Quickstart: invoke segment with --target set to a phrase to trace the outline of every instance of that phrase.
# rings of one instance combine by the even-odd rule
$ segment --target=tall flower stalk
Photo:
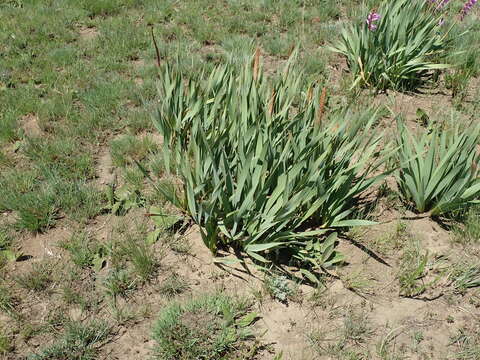
[[[468,13],[470,12],[473,7],[477,2],[477,0],[468,0],[464,5],[461,11],[460,15],[460,19],[463,20]]]
[[[381,16],[374,10],[372,10],[368,15],[366,21],[367,26],[370,31],[374,31],[377,29],[377,25],[374,23],[379,20],[380,20]]]

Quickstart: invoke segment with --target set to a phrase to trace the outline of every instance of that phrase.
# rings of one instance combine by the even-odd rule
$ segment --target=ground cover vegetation
[[[476,0],[379,1],[279,0],[174,1],[134,0],[7,0],[0,3],[0,293],[0,358],[11,359],[476,359],[480,358],[480,265],[478,84],[480,40]]]

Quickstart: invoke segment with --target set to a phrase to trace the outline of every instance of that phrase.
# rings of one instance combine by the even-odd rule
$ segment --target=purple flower
[[[461,11],[460,17],[462,21],[468,13],[477,2],[477,0],[468,0],[464,5]]]
[[[373,23],[379,20],[380,20],[381,16],[373,10],[368,14],[366,21],[367,26],[370,31],[374,31],[377,29],[377,25],[376,25]]]

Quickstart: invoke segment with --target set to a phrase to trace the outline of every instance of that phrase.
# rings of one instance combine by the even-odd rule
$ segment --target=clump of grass
[[[150,154],[156,150],[156,145],[150,137],[139,138],[131,135],[125,135],[113,141],[110,144],[112,160],[114,165],[124,167],[128,165],[134,164],[135,161],[143,161]]]
[[[98,347],[107,339],[110,333],[110,326],[103,322],[97,321],[93,321],[86,324],[78,322],[72,322],[67,324],[65,332],[60,340],[51,345],[46,347],[37,353],[29,356],[27,360],[71,359],[70,360],[94,360],[98,351]]]
[[[129,237],[121,247],[121,251],[131,263],[135,274],[143,281],[149,280],[155,273],[159,265],[158,261],[153,250],[143,239],[139,239],[135,237]]]
[[[155,358],[165,360],[190,359],[225,359],[254,358],[258,351],[258,345],[254,340],[250,325],[257,319],[257,315],[248,311],[247,303],[233,300],[229,295],[213,294],[194,299],[184,304],[174,303],[163,309],[153,329],[153,338],[157,343],[155,350]]]
[[[28,290],[38,292],[42,292],[47,291],[53,282],[53,264],[49,262],[44,262],[42,263],[34,263],[30,271],[22,275],[17,276],[15,279],[18,284],[24,288]]]
[[[55,196],[57,199],[58,208],[63,210],[67,216],[79,222],[85,222],[99,214],[105,206],[106,198],[102,192],[93,186],[80,181],[78,182],[68,182],[54,179],[50,186],[54,188]]]
[[[480,286],[480,263],[475,264],[459,264],[455,266],[449,276],[449,279],[452,283],[454,290],[461,293],[465,293],[468,289]]]
[[[480,358],[480,325],[478,322],[475,324],[473,324],[473,329],[462,328],[458,330],[457,334],[453,335],[450,340],[450,345],[456,346],[457,350],[453,355],[452,353],[452,358],[456,359],[467,360],[475,360]]]
[[[65,242],[61,244],[62,247],[70,252],[70,257],[73,263],[78,266],[82,268],[87,268],[92,266],[94,261],[95,255],[98,252],[96,248],[100,245],[94,243],[91,237],[90,237],[85,233],[75,233],[70,240]]]
[[[64,285],[61,289],[61,298],[65,304],[70,305],[78,305],[83,312],[88,311],[95,311],[100,305],[104,299],[101,293],[100,289],[96,289],[93,285],[86,288],[82,288],[81,283],[78,287],[73,283],[69,283]]]
[[[24,175],[6,174],[0,174],[0,187],[5,190],[5,196],[0,197],[0,210],[15,211],[18,219],[15,225],[20,229],[25,229],[34,232],[42,232],[54,226],[61,211],[79,221],[91,218],[100,212],[103,200],[99,191],[80,181],[67,181],[50,172],[47,178],[39,178],[37,172],[26,171]]]
[[[17,302],[17,301],[14,296],[12,296],[9,290],[4,286],[0,286],[0,310],[4,312],[9,315],[14,315],[15,313],[15,306]]]
[[[8,355],[12,351],[14,347],[10,338],[8,334],[1,328],[0,329],[0,355]]]
[[[372,292],[372,285],[370,279],[364,276],[361,270],[351,272],[344,274],[339,272],[339,276],[342,281],[345,288],[359,294],[367,294]]]
[[[73,288],[69,286],[64,286],[62,289],[62,299],[65,303],[70,305],[75,304],[81,304],[85,303],[85,299],[83,297],[80,292],[77,291]]]
[[[56,221],[58,210],[56,203],[56,198],[51,188],[41,187],[24,194],[16,192],[6,192],[7,196],[0,200],[0,208],[16,211],[18,218],[16,225],[19,229],[25,229],[34,232],[41,232],[53,226]]]
[[[121,10],[118,4],[115,0],[99,0],[101,1],[93,0],[83,0],[81,3],[81,7],[88,12],[88,16],[92,17],[99,16],[109,16],[117,14]]]
[[[480,206],[474,206],[467,210],[462,217],[463,224],[459,224],[454,227],[453,236],[453,240],[461,244],[472,244],[480,242]]]
[[[16,257],[15,253],[11,250],[12,239],[9,233],[4,229],[0,230],[0,269],[4,266],[5,266],[8,260],[12,260],[12,254],[15,258]],[[1,227],[1,222],[0,225]]]
[[[28,158],[32,161],[40,172],[49,177],[53,174],[66,180],[74,181],[92,179],[95,175],[95,171],[93,157],[84,147],[67,137],[65,138],[57,138],[52,140],[43,138],[35,139],[29,139],[23,151]]]
[[[11,238],[5,229],[1,229],[0,232],[0,251],[8,249],[11,244]]]
[[[190,287],[186,279],[180,275],[176,273],[172,273],[169,277],[164,280],[158,289],[160,293],[164,295],[168,298],[174,297],[190,289]]]

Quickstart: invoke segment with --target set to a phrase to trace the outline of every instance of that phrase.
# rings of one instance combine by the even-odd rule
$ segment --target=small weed
[[[115,304],[113,304],[111,308],[111,313],[114,320],[120,325],[125,325],[135,320],[137,315],[125,306],[122,307]]]
[[[420,295],[427,289],[428,285],[423,282],[423,280],[427,272],[428,254],[426,253],[422,254],[419,243],[414,241],[409,244],[402,255],[398,276],[400,287],[400,295],[408,297],[414,297]]]
[[[9,248],[11,244],[11,238],[8,233],[4,230],[0,230],[0,252]]]
[[[413,351],[417,352],[418,351],[420,347],[420,343],[424,340],[424,336],[423,332],[419,331],[414,331],[412,335],[412,347]]]
[[[169,298],[174,297],[190,289],[190,287],[187,281],[181,276],[173,272],[167,279],[163,281],[158,290],[162,294]]]
[[[461,226],[460,224],[454,227],[454,235],[453,239],[454,241],[464,245],[478,243],[480,240],[480,207],[471,207],[463,216],[463,223]]]
[[[311,295],[309,299],[314,307],[318,307],[323,310],[327,310],[332,308],[335,304],[335,299],[333,296],[329,296],[328,292],[328,288],[324,287],[325,288],[316,288]]]
[[[371,289],[372,288],[370,280],[363,276],[361,269],[356,272],[349,273],[345,275],[339,275],[342,281],[345,288],[359,294],[367,294],[372,292]]]
[[[133,270],[137,276],[139,276],[142,281],[146,281],[150,279],[153,275],[157,269],[159,265],[154,253],[153,249],[146,244],[142,239],[130,238],[126,240],[126,244],[122,245],[122,252],[131,262],[133,266]]]
[[[62,298],[65,303],[70,305],[74,304],[78,304],[81,300],[81,295],[76,291],[72,288],[67,286],[62,289]]]
[[[125,297],[132,291],[136,288],[136,282],[131,276],[129,272],[125,270],[112,270],[106,278],[103,283],[106,290],[107,295],[111,296],[115,300],[119,296]]]
[[[13,349],[13,345],[10,338],[8,334],[5,333],[3,329],[0,328],[0,355],[8,355]]]
[[[274,276],[268,276],[265,278],[264,285],[265,289],[272,299],[275,299],[281,302],[286,303],[290,297],[294,296],[294,289],[290,285],[288,279],[284,276],[272,275]]]
[[[19,285],[28,290],[33,291],[40,292],[48,290],[48,289],[53,282],[53,267],[51,263],[36,263],[32,265],[32,269],[27,273],[16,277],[16,281]]]
[[[214,294],[191,300],[183,305],[176,303],[171,304],[162,311],[153,331],[153,337],[157,344],[155,351],[155,358],[165,360],[190,359],[223,359],[254,358],[258,350],[258,344],[252,340],[253,334],[250,327],[257,317],[256,313],[248,312],[247,303],[236,301],[226,295]]]
[[[87,268],[92,266],[95,256],[97,252],[93,243],[94,241],[85,233],[75,233],[70,240],[61,244],[61,248],[62,247],[70,252],[71,259],[74,264],[82,268]]]
[[[15,306],[17,302],[17,300],[11,295],[9,290],[6,287],[2,286],[0,288],[0,310],[4,312],[9,315],[14,315],[15,313]]]
[[[123,186],[118,188],[113,185],[108,185],[106,192],[106,197],[108,201],[107,206],[106,204],[105,209],[110,211],[114,215],[122,216],[126,214],[129,210],[143,206],[144,206],[145,200],[142,195],[138,190],[133,190],[126,186]]]
[[[393,252],[393,251],[401,249],[409,239],[410,239],[411,235],[408,230],[407,224],[399,220],[396,224],[395,229],[386,233],[381,236],[374,239],[372,243],[376,250],[384,254],[388,254]]]
[[[355,343],[363,343],[373,332],[370,327],[369,320],[366,313],[362,311],[360,312],[354,312],[353,310],[349,310],[344,318],[342,335],[345,340],[353,341]]]
[[[465,329],[463,328],[459,329],[457,334],[451,337],[450,345],[456,346],[457,350],[453,355],[452,358],[462,360],[476,360],[480,358],[480,328],[479,324],[476,324],[476,329]]]
[[[398,335],[398,327],[397,329],[393,329],[388,332],[385,336],[382,336],[381,340],[377,344],[376,349],[376,353],[380,360],[400,360],[405,359],[404,355],[404,351],[397,351],[396,344],[395,340]]]
[[[449,279],[452,283],[454,290],[460,293],[465,293],[469,288],[480,287],[480,264],[457,264],[449,275]]]
[[[110,332],[110,328],[106,323],[102,322],[93,321],[87,324],[75,322],[69,323],[62,338],[57,342],[45,348],[39,352],[28,357],[29,360],[65,359],[74,360],[92,360],[96,358],[96,354],[101,343],[108,338]]]
[[[182,255],[190,255],[191,253],[191,245],[190,241],[186,238],[182,237],[178,237],[178,238],[172,236],[172,237],[167,237],[166,242],[170,249],[176,253]]]

